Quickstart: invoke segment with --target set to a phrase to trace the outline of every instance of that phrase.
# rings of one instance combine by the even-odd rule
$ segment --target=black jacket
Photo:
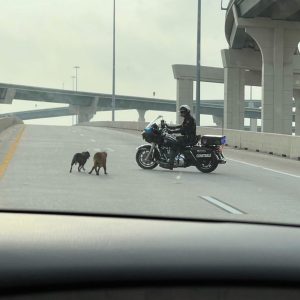
[[[171,133],[180,133],[184,136],[185,136],[188,141],[194,141],[194,140],[196,136],[196,122],[193,116],[189,114],[185,117],[183,122],[181,125],[175,126],[171,126],[169,125],[168,127],[171,131]]]

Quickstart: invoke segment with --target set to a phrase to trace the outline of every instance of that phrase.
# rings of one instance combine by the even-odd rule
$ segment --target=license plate
[[[199,158],[210,158],[211,156],[211,154],[197,154],[196,157]]]

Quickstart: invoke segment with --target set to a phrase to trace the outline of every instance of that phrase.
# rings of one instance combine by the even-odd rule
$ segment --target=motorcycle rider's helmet
[[[182,117],[184,117],[188,115],[188,113],[189,115],[191,110],[190,107],[187,105],[181,105],[179,109],[180,115]]]

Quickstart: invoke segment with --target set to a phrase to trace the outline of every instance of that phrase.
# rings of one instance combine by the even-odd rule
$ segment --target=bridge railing
[[[226,135],[228,146],[240,149],[272,154],[290,158],[300,160],[300,136],[295,136],[278,134],[266,133],[253,132],[237,130],[226,129],[207,127],[197,127],[197,134]],[[121,121],[117,122],[105,121],[100,121],[98,122],[92,122],[82,123],[79,125],[87,126],[102,127],[117,128],[122,129],[142,131],[148,123],[142,122],[127,122]]]

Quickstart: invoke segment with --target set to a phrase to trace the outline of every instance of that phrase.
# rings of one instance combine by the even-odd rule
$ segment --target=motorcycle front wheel
[[[143,148],[138,150],[136,154],[136,161],[139,166],[144,169],[153,169],[158,165],[157,161],[152,158],[151,158],[148,160],[146,160],[146,159],[148,155],[150,150],[150,146],[149,148]]]

